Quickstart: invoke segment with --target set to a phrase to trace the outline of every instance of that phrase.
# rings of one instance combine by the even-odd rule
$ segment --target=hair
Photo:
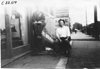
[[[61,19],[57,22],[60,23],[60,21],[63,21],[65,25],[65,21],[62,19]]]

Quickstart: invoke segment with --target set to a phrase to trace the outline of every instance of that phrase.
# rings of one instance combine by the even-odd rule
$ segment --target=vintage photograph
[[[100,0],[0,0],[0,34],[1,54],[1,68],[12,68],[19,69],[23,68],[32,69],[100,69]]]

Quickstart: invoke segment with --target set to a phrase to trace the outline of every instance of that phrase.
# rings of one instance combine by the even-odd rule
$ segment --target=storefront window
[[[1,50],[6,49],[6,29],[1,29]]]
[[[15,9],[11,11],[10,25],[11,30],[12,34],[11,32],[12,36],[12,46],[15,47],[22,46],[23,45],[27,45],[28,43],[28,30],[27,19],[25,15],[25,11],[21,9],[23,9],[24,8],[20,9],[15,10]]]
[[[15,10],[13,11],[12,11],[10,23],[11,32],[12,36],[12,45],[13,47],[17,47],[23,45],[22,36],[21,26],[20,19],[21,15]]]

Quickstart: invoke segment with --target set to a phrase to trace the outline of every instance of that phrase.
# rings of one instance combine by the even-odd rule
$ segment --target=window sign
[[[68,9],[69,8],[64,7],[66,8],[57,9],[56,12],[56,18],[61,18],[68,17],[69,16]]]

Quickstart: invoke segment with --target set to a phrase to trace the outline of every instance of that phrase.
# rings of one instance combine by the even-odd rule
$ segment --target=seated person
[[[66,55],[66,51],[68,51],[68,55],[71,48],[70,44],[69,43],[71,39],[70,35],[70,31],[68,26],[64,26],[65,21],[61,19],[57,22],[59,22],[59,26],[56,30],[56,34],[58,41],[59,39],[60,45],[60,52],[64,54],[65,55]]]

